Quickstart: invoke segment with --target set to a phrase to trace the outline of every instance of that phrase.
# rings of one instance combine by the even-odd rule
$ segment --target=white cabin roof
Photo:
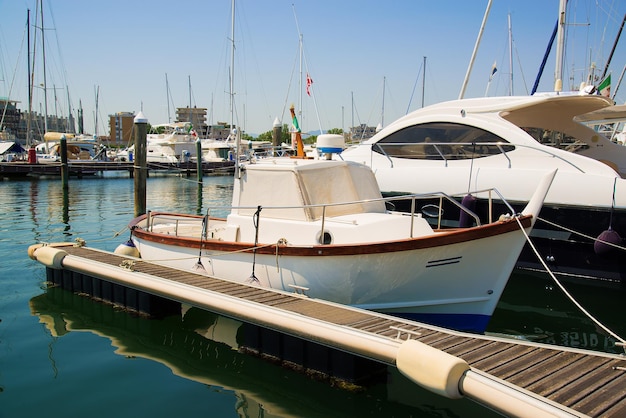
[[[322,216],[323,208],[309,205],[326,205],[325,216],[330,217],[362,212],[385,212],[385,206],[383,201],[338,205],[334,204],[382,198],[378,184],[370,168],[364,165],[347,161],[316,160],[281,158],[273,158],[245,165],[240,178],[235,180],[235,189],[233,195],[233,206],[248,208],[236,210],[239,215],[252,215],[258,206],[263,206],[263,217],[267,217],[311,221],[318,219]]]

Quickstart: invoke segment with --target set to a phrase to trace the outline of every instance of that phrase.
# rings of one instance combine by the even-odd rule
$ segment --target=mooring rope
[[[538,259],[552,279],[561,290],[570,300],[573,303],[590,319],[598,326],[608,333],[611,336],[618,340],[626,353],[626,341],[603,324],[583,307],[565,288],[556,277],[547,265],[532,242],[526,231],[523,227],[518,217],[515,218],[528,243]]]
[[[626,247],[600,239],[596,237],[593,237],[566,227],[555,223],[546,219],[537,216],[537,220],[540,220],[552,226],[554,226],[570,233],[584,237],[593,241],[598,241],[616,248],[626,251]]]
[[[266,245],[255,246],[233,251],[227,251],[214,253],[210,254],[210,257],[213,258],[244,252],[252,250],[256,250],[268,247],[275,245],[276,244],[264,244]],[[196,259],[198,258],[197,254],[192,256],[185,257],[167,258],[152,259],[140,258],[144,261],[151,262],[186,260]]]

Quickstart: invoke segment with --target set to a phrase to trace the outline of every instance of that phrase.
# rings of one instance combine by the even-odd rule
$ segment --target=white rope
[[[254,247],[254,246],[239,250],[227,252],[228,251],[222,252],[209,254],[211,258],[213,258],[222,256],[255,250],[271,246],[276,244],[267,244],[259,246]],[[172,261],[192,259],[196,259],[198,256],[191,256],[187,257],[181,257],[173,258],[165,259],[167,258],[159,259],[147,259],[142,257],[142,261],[153,262]]]
[[[540,217],[536,218],[548,224],[556,227],[566,231],[589,239],[594,241],[598,241],[616,248],[626,251],[626,247],[602,240],[596,237],[592,237],[588,235],[582,233],[568,228],[545,219]]]
[[[519,217],[515,217],[521,230],[525,236],[527,241],[535,254],[537,258],[541,263],[547,272],[556,284],[569,299],[573,303],[590,319],[597,325],[620,342],[621,344],[626,344],[626,341],[608,328],[604,325],[592,315],[583,307],[573,297],[564,287],[549,268],[542,258],[523,227],[520,222]]]

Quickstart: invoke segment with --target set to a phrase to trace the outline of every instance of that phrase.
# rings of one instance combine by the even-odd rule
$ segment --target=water
[[[489,417],[497,414],[469,400],[448,400],[416,387],[394,370],[389,370],[386,381],[359,391],[350,391],[319,381],[234,349],[238,322],[196,309],[161,320],[149,320],[45,284],[45,267],[27,257],[27,246],[40,242],[71,242],[78,238],[84,239],[90,247],[111,251],[128,238],[127,222],[133,217],[133,181],[120,175],[104,178],[70,179],[69,196],[64,198],[59,179],[12,180],[0,182],[0,273],[0,418],[40,415],[43,410],[48,417],[125,417],[148,416],[273,417],[349,417],[354,416],[419,417]],[[585,318],[544,278],[515,274],[507,287],[489,328],[489,332],[512,334],[554,343],[615,352],[614,341]],[[174,176],[148,178],[147,209],[202,213],[210,205],[221,205],[228,201],[232,190],[230,176],[205,177],[200,194],[196,183]],[[583,303],[617,332],[625,335],[626,330],[614,311],[624,297],[622,292],[570,287]]]

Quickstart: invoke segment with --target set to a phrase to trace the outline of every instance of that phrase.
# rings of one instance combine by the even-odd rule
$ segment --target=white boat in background
[[[146,150],[147,158],[146,162],[152,163],[175,164],[179,163],[179,158],[177,158],[172,148],[168,146],[163,146],[156,144],[147,144]],[[125,162],[134,160],[134,145],[132,145],[127,148],[117,152],[114,158],[115,161]]]
[[[204,161],[230,161],[234,159],[235,151],[235,142],[227,139],[225,140],[204,138],[200,140],[201,145],[202,159]]]
[[[176,164],[187,158],[195,152],[197,136],[193,130],[191,124],[187,122],[177,122],[175,123],[153,125],[146,138],[146,144],[147,162],[153,163]],[[134,149],[134,145],[131,145],[125,149],[118,152],[115,158],[118,161],[133,161]]]
[[[591,127],[613,142],[622,145],[626,145],[626,105],[614,105],[593,111],[575,118],[578,121]]]
[[[96,159],[105,151],[105,147],[100,146],[95,136],[85,135],[77,135],[72,133],[46,132],[44,135],[44,142],[40,143],[35,146],[36,154],[38,163],[52,163],[61,161],[61,138],[66,137],[67,153],[67,157],[68,161],[90,161]]]
[[[613,244],[622,244],[621,236],[626,236],[626,181],[622,178],[626,173],[626,147],[616,144],[580,121],[590,119],[584,115],[612,107],[612,101],[600,95],[540,94],[532,96],[489,97],[451,101],[422,108],[395,121],[369,140],[349,148],[340,155],[342,159],[364,163],[372,167],[384,195],[401,194],[440,190],[461,200],[473,189],[495,186],[516,209],[522,207],[530,198],[539,179],[547,169],[559,169],[532,234],[542,257],[554,273],[570,279],[620,287],[626,280],[626,268],[621,250],[595,240],[599,236]],[[530,249],[525,248],[517,265],[530,270],[545,270]],[[448,206],[443,215],[449,225],[459,224],[458,209]],[[480,214],[484,211],[486,203],[479,195],[467,198]]]
[[[206,216],[175,213],[149,212],[130,222],[132,244],[119,246],[120,251],[130,248],[138,251],[143,259],[180,269],[195,270],[220,278],[287,291],[295,291],[312,297],[411,318],[453,328],[483,332],[494,310],[526,239],[521,229],[530,230],[555,174],[545,172],[533,197],[521,214],[494,213],[494,219],[474,217],[476,225],[468,228],[435,229],[418,213],[402,213],[388,210],[372,171],[364,165],[351,162],[305,158],[276,157],[254,160],[242,165],[235,173],[232,206],[227,208],[209,208]],[[446,199],[445,194],[435,194],[405,196],[404,200],[415,207],[422,198]],[[497,192],[490,189],[479,192],[493,201],[499,200]],[[212,217],[219,210],[230,211],[226,218]],[[328,152],[318,143],[318,152]]]

